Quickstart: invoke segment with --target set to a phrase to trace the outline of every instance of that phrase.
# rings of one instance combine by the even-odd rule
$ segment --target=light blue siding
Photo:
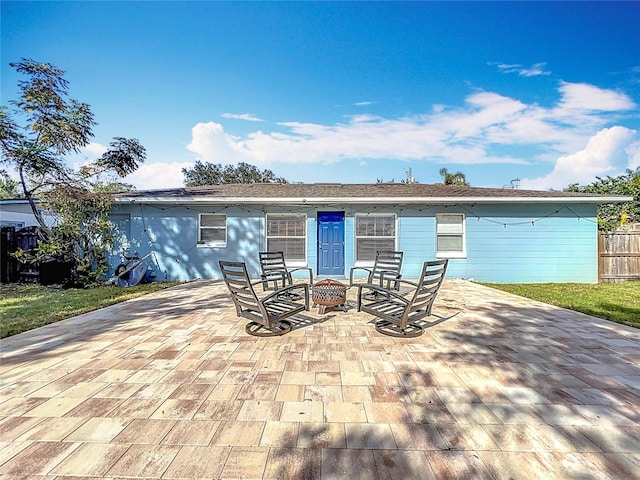
[[[158,262],[153,261],[158,280],[191,280],[201,278],[220,278],[218,260],[245,260],[252,275],[257,276],[259,271],[258,252],[264,249],[265,242],[264,225],[264,215],[260,209],[244,209],[233,207],[222,209],[218,207],[158,207],[150,205],[119,205],[113,212],[118,214],[127,213],[131,214],[131,238],[129,242],[129,252],[138,251],[141,257],[153,251]],[[227,247],[210,247],[198,245],[198,217],[199,213],[223,213],[227,215]]]
[[[307,264],[317,273],[317,212],[341,211],[345,213],[345,278],[354,264],[355,252],[355,215],[365,213],[392,213],[397,215],[397,248],[404,252],[403,274],[407,279],[417,276],[424,261],[436,258],[436,213],[463,213],[465,217],[466,241],[466,258],[450,259],[447,277],[496,282],[579,282],[592,283],[597,281],[597,238],[596,205],[514,204],[440,206],[422,205],[390,207],[370,206],[318,207],[306,206],[281,208],[263,205],[247,207],[136,205],[116,205],[113,214],[130,216],[129,252],[138,251],[141,256],[154,251],[156,260],[157,280],[189,280],[199,278],[220,278],[218,260],[238,260],[247,262],[251,275],[257,277],[259,273],[258,252],[265,250],[265,213],[304,213],[307,217]],[[197,245],[199,213],[224,213],[227,217],[227,246],[214,248]],[[112,259],[114,268],[118,261],[115,255]]]
[[[572,206],[571,210],[561,209],[553,205],[539,205],[533,206],[518,205],[500,208],[487,206],[473,208],[474,216],[466,216],[467,236],[467,258],[463,260],[451,260],[450,276],[502,283],[519,282],[597,282],[597,227],[595,215],[596,206]]]
[[[411,278],[415,278],[420,274],[423,262],[427,260],[432,260],[436,258],[435,235],[435,216],[434,212],[430,210],[425,212],[419,210],[403,209],[400,213],[398,219],[398,250],[404,252],[402,273],[404,277]]]

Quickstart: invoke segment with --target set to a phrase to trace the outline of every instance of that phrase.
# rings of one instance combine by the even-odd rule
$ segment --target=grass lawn
[[[496,284],[482,283],[484,285],[535,300],[588,314],[597,317],[640,328],[640,281],[592,284],[577,284],[573,283],[563,284]]]
[[[4,284],[0,286],[0,339],[12,335],[64,319],[137,297],[178,284],[178,282],[154,282],[152,283],[124,288],[113,286],[103,286],[87,289],[64,289],[54,286],[47,287],[38,285]]]

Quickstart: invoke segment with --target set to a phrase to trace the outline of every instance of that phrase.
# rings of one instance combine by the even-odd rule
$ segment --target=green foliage
[[[109,182],[101,182],[93,184],[93,191],[103,193],[118,193],[125,192],[134,191],[137,189],[134,185],[122,182],[114,181]]]
[[[89,143],[95,121],[88,105],[77,101],[68,97],[68,83],[63,77],[64,72],[47,63],[39,63],[32,60],[25,59],[21,62],[9,64],[20,73],[25,74],[28,78],[18,82],[21,93],[20,98],[8,102],[15,108],[12,113],[4,105],[0,111],[0,141],[2,146],[3,162],[14,165],[19,174],[28,199],[42,184],[45,177],[49,179],[48,183],[67,181],[70,171],[65,164],[64,155],[73,152],[79,152],[81,148]],[[25,124],[22,128],[13,117],[21,117]],[[28,185],[28,180],[33,180],[33,185]]]
[[[470,186],[466,179],[466,177],[462,172],[451,173],[445,168],[440,168],[439,173],[443,178],[443,185],[466,186]]]
[[[9,178],[0,178],[0,199],[14,199],[23,198],[24,195],[20,188],[20,183],[16,181]]]
[[[88,289],[64,289],[53,286],[48,287],[37,285],[3,284],[0,287],[0,338],[16,334],[77,315],[95,310],[169,287],[177,285],[179,282],[154,282],[152,283],[125,288],[121,288],[113,286],[104,286]]]
[[[242,162],[235,166],[231,165],[213,164],[206,162],[197,161],[192,169],[183,168],[182,172],[185,178],[185,186],[189,187],[235,183],[289,183],[284,178],[278,177],[270,170],[266,169],[261,171],[255,166]]]
[[[145,149],[134,139],[128,139],[121,137],[116,137],[110,144],[110,149],[101,156],[96,165],[101,169],[114,172],[122,178],[138,169],[138,162],[144,161],[145,155]]]
[[[597,317],[640,328],[640,281],[591,284],[566,283],[562,284],[486,284],[484,285],[535,300],[588,314]]]
[[[628,169],[625,174],[615,177],[608,176],[604,178],[597,177],[597,181],[590,185],[582,186],[575,184],[570,185],[563,190],[570,192],[577,192],[597,194],[609,194],[631,196],[634,198],[632,202],[604,204],[598,206],[598,215],[599,229],[607,231],[611,231],[627,223],[636,223],[640,222],[640,167],[633,171]]]
[[[36,207],[34,199],[55,186],[62,185],[88,189],[96,176],[110,172],[122,177],[134,171],[145,159],[145,150],[135,139],[115,138],[109,149],[100,159],[77,172],[67,166],[65,156],[73,152],[78,153],[88,144],[93,136],[92,129],[96,124],[89,105],[69,97],[68,83],[64,78],[65,72],[48,63],[40,63],[30,59],[9,64],[28,78],[19,82],[20,95],[18,99],[9,101],[11,108],[4,106],[0,109],[0,144],[3,164],[14,167],[19,177],[24,196],[30,203],[34,215],[46,235],[48,231],[46,223]]]
[[[107,218],[113,201],[111,195],[92,192],[77,187],[59,186],[45,193],[42,199],[43,208],[56,212],[57,224],[39,241],[37,249],[29,252],[19,251],[15,257],[24,263],[40,262],[52,259],[66,262],[71,261],[75,266],[72,281],[74,285],[83,287],[97,284],[102,276],[106,274],[109,268],[106,258],[113,245],[114,240],[113,227]]]
[[[68,167],[65,156],[73,152],[78,153],[90,142],[95,121],[89,105],[70,98],[64,72],[50,64],[25,59],[10,65],[28,78],[18,82],[20,93],[19,99],[8,101],[12,108],[0,107],[0,145],[2,153],[1,163],[14,167],[20,179],[19,185],[25,198],[29,201],[33,213],[40,226],[42,236],[36,252],[18,252],[17,258],[22,261],[40,261],[51,259],[75,262],[76,282],[81,285],[93,284],[106,270],[106,253],[112,242],[110,224],[106,221],[111,203],[107,196],[101,192],[114,185],[127,186],[114,180],[104,181],[105,176],[123,177],[136,170],[146,157],[145,149],[137,140],[117,137],[110,144],[110,148],[97,160],[76,171]],[[56,220],[56,226],[49,229],[35,202],[36,194],[42,201],[42,205]]]

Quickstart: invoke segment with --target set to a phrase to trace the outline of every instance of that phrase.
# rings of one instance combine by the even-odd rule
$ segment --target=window
[[[396,218],[395,214],[374,214],[355,216],[356,256],[356,263],[374,264],[376,252],[380,250],[396,250]]]
[[[226,214],[199,214],[199,232],[198,245],[201,245],[211,247],[226,247],[227,239]]]
[[[24,222],[14,221],[10,221],[2,220],[0,223],[1,228],[2,227],[14,227],[16,230],[21,229],[25,227],[25,223]]]
[[[289,264],[302,264],[306,265],[306,227],[307,219],[305,214],[268,214],[266,218],[266,243],[267,251],[274,252],[280,251],[284,252],[285,261]]]
[[[466,257],[465,222],[464,214],[436,214],[436,255],[440,258],[461,258]]]

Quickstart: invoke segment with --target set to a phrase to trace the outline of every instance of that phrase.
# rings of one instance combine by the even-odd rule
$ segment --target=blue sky
[[[182,168],[192,166],[196,159],[216,163],[247,162],[296,182],[370,183],[406,179],[409,167],[419,183],[440,182],[439,168],[464,172],[472,186],[502,187],[519,177],[521,188],[559,189],[571,183],[589,184],[598,176],[617,175],[640,166],[640,2],[470,2],[347,2],[1,2],[2,105],[16,96],[17,74],[7,65],[24,57],[51,63],[66,71],[72,97],[90,104],[98,122],[93,141],[78,158],[68,159],[75,165],[99,155],[114,136],[135,137],[147,148],[148,158],[142,168],[127,179],[141,189],[183,186]]]

